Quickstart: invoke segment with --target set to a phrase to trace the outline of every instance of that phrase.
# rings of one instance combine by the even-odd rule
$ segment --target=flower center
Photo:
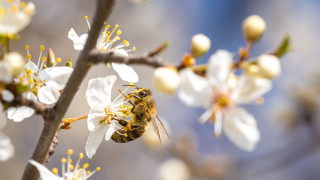
[[[234,104],[231,98],[228,94],[222,93],[220,93],[218,94],[213,97],[213,101],[212,102],[219,107],[222,108],[228,107]]]

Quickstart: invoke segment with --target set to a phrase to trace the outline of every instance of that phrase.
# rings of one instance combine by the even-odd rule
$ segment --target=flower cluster
[[[133,49],[125,50],[124,47],[128,47],[130,44],[127,40],[123,40],[120,44],[116,45],[118,40],[119,42],[120,40],[120,36],[123,32],[121,30],[117,30],[119,26],[120,25],[115,25],[115,26],[111,31],[110,26],[111,25],[106,25],[102,32],[101,33],[97,41],[96,48],[100,51],[110,52],[114,52],[115,55],[124,56],[128,56],[128,52],[137,50],[136,49],[136,47],[131,48]],[[121,79],[130,83],[134,83],[138,82],[138,76],[136,72],[135,72],[133,68],[125,64],[115,63],[111,63],[111,65],[121,78]],[[81,50],[83,49],[87,39],[88,35],[89,34],[83,34],[79,36],[76,33],[72,27],[68,33],[68,38],[72,40],[73,41],[74,49],[77,50]],[[85,16],[89,28],[90,30],[90,24],[87,16]]]
[[[59,173],[57,168],[53,168],[52,171],[48,170],[46,167],[39,163],[33,160],[29,160],[29,163],[35,166],[38,170],[40,174],[40,178],[43,180],[76,180],[74,179],[81,180],[86,180],[88,179],[94,174],[98,171],[100,171],[100,167],[98,167],[92,172],[86,169],[90,166],[89,165],[88,163],[83,164],[82,168],[80,165],[80,160],[84,158],[83,153],[79,153],[79,158],[73,166],[71,156],[73,154],[73,150],[69,149],[68,152],[68,158],[63,158],[61,159],[62,165],[61,171],[62,170],[61,176],[59,176]]]
[[[196,60],[208,51],[210,47],[210,40],[205,36],[201,34],[196,35],[191,39],[190,52],[183,57],[180,65],[176,67],[172,66],[157,68],[154,73],[153,84],[160,91],[172,95],[179,89],[178,94],[179,98],[188,106],[202,107],[208,110],[198,119],[202,124],[208,120],[214,124],[215,128],[214,133],[216,137],[220,137],[223,131],[229,139],[240,148],[247,151],[253,150],[260,139],[260,135],[255,118],[243,108],[238,105],[258,102],[261,103],[263,94],[270,90],[272,85],[271,79],[279,76],[281,69],[279,58],[290,50],[288,37],[287,36],[274,53],[260,55],[258,58],[249,58],[251,48],[261,37],[265,30],[266,26],[264,20],[259,16],[253,15],[245,19],[242,26],[246,47],[239,49],[239,59],[236,61],[233,54],[225,50],[219,50],[210,57],[208,64],[195,66]]]

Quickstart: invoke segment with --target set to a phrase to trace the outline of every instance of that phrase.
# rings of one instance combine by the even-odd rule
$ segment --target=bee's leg
[[[118,90],[125,100],[132,105],[135,106],[135,104],[125,96],[123,92],[119,89]]]

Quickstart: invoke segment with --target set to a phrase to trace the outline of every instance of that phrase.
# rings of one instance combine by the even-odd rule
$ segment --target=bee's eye
[[[141,96],[147,96],[147,92],[145,91],[140,91],[139,94]]]

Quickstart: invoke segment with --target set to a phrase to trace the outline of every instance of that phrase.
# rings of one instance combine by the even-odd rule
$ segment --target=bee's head
[[[151,91],[149,89],[145,88],[140,88],[136,90],[129,94],[132,94],[133,96],[134,97],[138,99],[141,99],[152,95]]]

